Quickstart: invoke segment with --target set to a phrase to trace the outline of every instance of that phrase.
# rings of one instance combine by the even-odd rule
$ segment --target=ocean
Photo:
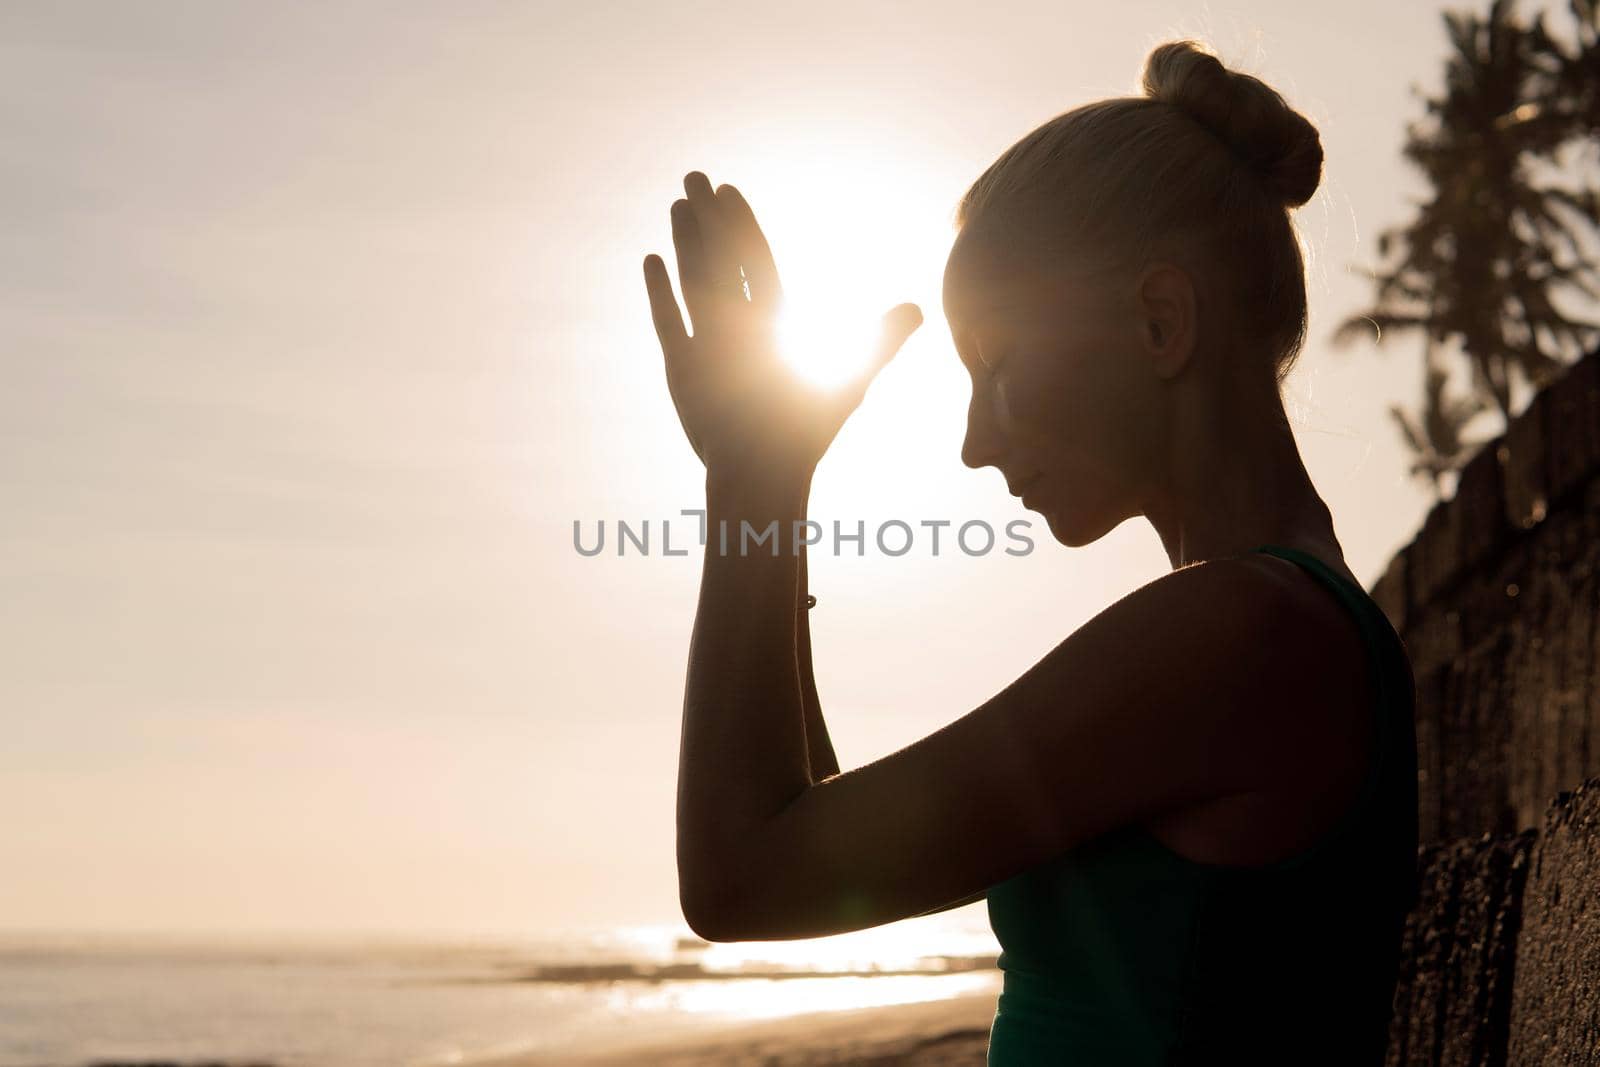
[[[439,1067],[506,1055],[538,1053],[557,1063],[565,1051],[784,1015],[931,1000],[999,988],[995,944],[981,908],[970,907],[860,932],[806,941],[706,944],[680,925],[664,924],[472,938],[42,933],[0,932],[0,1067],[108,1067],[112,1064],[201,1064],[214,1067]]]

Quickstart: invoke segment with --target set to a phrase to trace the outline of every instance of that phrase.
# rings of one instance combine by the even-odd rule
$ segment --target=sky
[[[978,706],[1098,611],[1169,568],[1152,527],[1135,519],[1079,550],[1058,546],[1035,514],[1027,555],[1006,555],[1005,523],[1027,518],[996,472],[959,463],[967,390],[938,299],[956,200],[992,159],[1040,122],[1091,99],[1135,93],[1144,58],[1158,42],[1193,35],[1278,89],[1320,129],[1327,160],[1321,190],[1295,217],[1309,252],[1310,341],[1284,391],[1291,424],[1354,571],[1369,587],[1427,514],[1432,494],[1413,479],[1386,407],[1421,395],[1419,342],[1331,346],[1334,325],[1369,305],[1378,232],[1403,223],[1424,187],[1399,156],[1406,123],[1422,115],[1411,86],[1436,87],[1446,46],[1439,11],[1419,2],[842,3],[799,4],[6,4],[0,20],[0,722],[0,930],[498,932],[678,920],[672,814],[683,676],[699,571],[698,553],[662,555],[663,520],[677,549],[692,542],[703,477],[668,399],[639,265],[649,251],[673,261],[668,210],[690,169],[741,187],[773,243],[796,331],[846,347],[893,304],[915,300],[928,320],[881,375],[817,471],[811,514],[868,530],[864,555],[812,552],[814,669],[831,735],[846,769],[894,751]],[[880,552],[871,535],[888,519],[990,523],[1001,539],[990,553]],[[651,553],[616,554],[616,520],[652,527]],[[607,550],[590,558],[575,550],[574,522],[588,544],[604,519]]]

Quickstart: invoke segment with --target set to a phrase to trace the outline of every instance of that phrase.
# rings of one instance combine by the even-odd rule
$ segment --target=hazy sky
[[[10,4],[0,11],[0,521],[0,926],[12,928],[519,931],[577,922],[677,920],[672,828],[681,689],[700,559],[659,555],[660,521],[701,504],[701,474],[668,399],[639,267],[647,251],[672,257],[668,209],[689,169],[741,186],[769,233],[796,310],[839,332],[908,299],[928,320],[879,380],[817,474],[812,515],[868,525],[865,557],[814,555],[816,674],[835,745],[848,768],[905,745],[983,702],[1085,620],[1168,567],[1154,531],[1137,519],[1084,550],[1064,549],[1006,493],[1000,474],[959,464],[967,388],[939,308],[953,203],[994,156],[1041,121],[1090,99],[1134,93],[1144,57],[1160,41],[1194,34],[1279,89],[1320,128],[1327,157],[1323,188],[1297,216],[1310,250],[1311,339],[1286,394],[1308,468],[1332,509],[1350,565],[1369,586],[1427,512],[1384,408],[1414,401],[1421,379],[1416,341],[1333,350],[1332,326],[1368,303],[1377,232],[1404,221],[1422,184],[1399,159],[1404,123],[1421,115],[1410,85],[1437,86],[1446,38],[1430,3],[850,3],[716,4]],[[870,534],[883,519],[1033,520],[1031,555],[880,554]],[[573,520],[591,537],[600,519],[652,520],[652,555],[581,557],[573,548]]]

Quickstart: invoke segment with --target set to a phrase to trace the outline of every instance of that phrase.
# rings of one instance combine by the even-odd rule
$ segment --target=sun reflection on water
[[[792,941],[762,941],[707,944],[696,956],[708,970],[737,971],[759,967],[813,972],[879,970],[883,971],[938,970],[940,956],[978,955],[996,948],[992,936],[987,930],[968,932],[958,928],[941,930],[911,923],[899,923],[827,937]]]
[[[1000,980],[997,971],[978,971],[940,976],[830,977],[673,982],[650,986],[614,987],[611,993],[611,1008],[619,1012],[681,1012],[716,1018],[741,1019],[765,1019],[805,1013],[834,1011],[929,1001],[976,993],[997,992]]]
[[[1000,973],[985,964],[999,949],[982,915],[947,915],[907,921],[829,937],[802,940],[706,943],[668,925],[636,927],[616,933],[631,944],[633,953],[664,963],[692,964],[717,977],[648,983],[616,983],[609,992],[612,1009],[623,1013],[644,1012],[687,1013],[707,1019],[766,1019],[798,1014],[931,1001],[974,993],[998,993]]]

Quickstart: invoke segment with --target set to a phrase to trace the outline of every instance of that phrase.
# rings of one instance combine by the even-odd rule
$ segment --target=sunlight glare
[[[884,316],[900,303],[916,303],[924,322],[878,374],[863,403],[829,449],[831,472],[815,501],[835,513],[870,518],[884,505],[884,471],[892,464],[897,492],[949,496],[951,464],[957,463],[967,406],[968,379],[951,345],[942,307],[943,270],[953,238],[952,209],[972,176],[970,159],[927,151],[864,115],[856,127],[838,125],[838,116],[790,112],[763,119],[761,136],[705,146],[710,181],[734,184],[749,203],[773,253],[782,291],[774,332],[778,352],[799,385],[824,390],[842,387],[881,351]],[[681,455],[662,451],[661,467],[679,475]],[[631,381],[641,377],[620,368],[617,375]]]
[[[847,977],[836,978],[754,979],[747,981],[687,981],[640,987],[634,983],[614,983],[610,995],[612,1009],[620,1014],[634,1015],[645,1012],[674,1012],[734,1020],[753,1020],[940,1000],[974,994],[998,993],[999,973],[991,970],[940,976]]]
[[[857,154],[840,146],[838,130],[797,129],[785,145],[763,145],[760,155],[746,157],[730,167],[729,180],[742,186],[772,247],[784,293],[777,323],[779,348],[785,360],[807,383],[824,388],[839,387],[867,367],[879,348],[884,315],[900,302],[916,301],[929,320],[939,311],[928,299],[936,296],[951,235],[946,219],[952,198],[929,179],[927,162],[897,157],[873,137],[874,150]]]
[[[786,299],[778,318],[778,348],[786,363],[812,385],[824,388],[838,388],[866,369],[871,359],[881,331],[881,313],[873,314],[869,309],[840,306],[844,302],[836,298],[825,304],[798,304]]]

